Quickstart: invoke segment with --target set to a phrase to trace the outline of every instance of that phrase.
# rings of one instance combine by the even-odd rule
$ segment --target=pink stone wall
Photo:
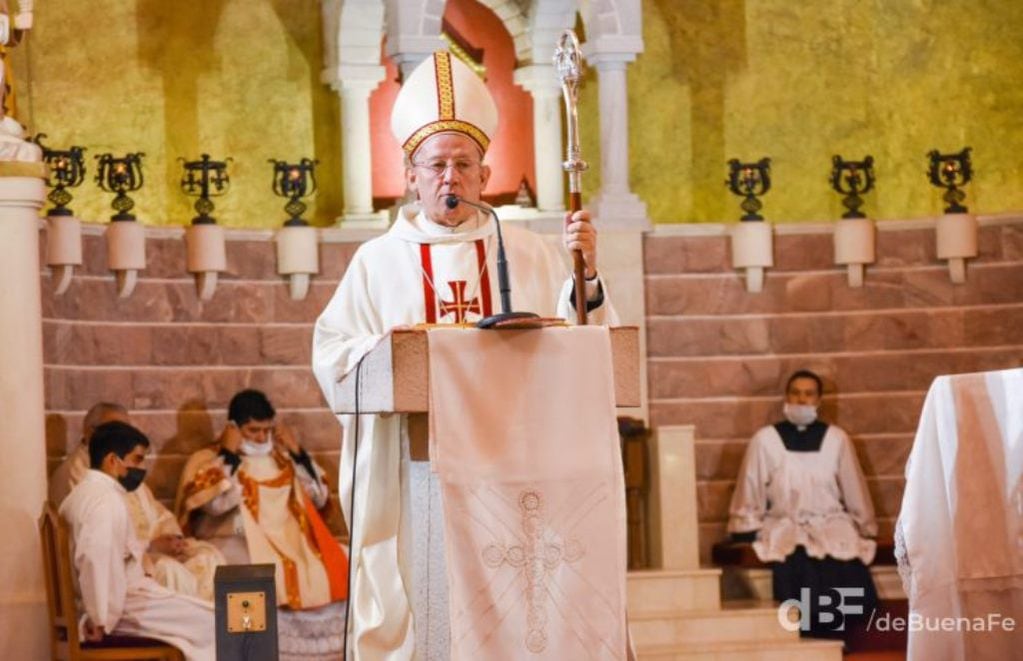
[[[878,264],[868,269],[864,289],[851,289],[831,262],[831,234],[776,235],[776,268],[769,271],[762,294],[747,294],[730,264],[727,238],[651,234],[644,240],[651,424],[695,424],[701,552],[706,563],[710,546],[722,537],[733,483],[749,434],[780,417],[779,393],[788,374],[799,366],[815,369],[826,379],[823,415],[847,429],[854,438],[873,494],[883,536],[889,538],[901,498],[903,468],[925,391],[935,375],[1023,365],[1023,220],[982,227],[980,236],[981,256],[969,263],[967,284],[955,286],[935,256],[932,229],[879,231]],[[123,402],[154,443],[155,465],[149,480],[157,495],[170,503],[184,459],[220,432],[229,396],[243,387],[263,388],[336,484],[340,431],[322,399],[309,367],[311,325],[335,289],[357,243],[321,243],[321,270],[304,302],[290,301],[284,281],[275,274],[275,258],[269,232],[227,242],[228,267],[211,302],[198,302],[192,280],[185,272],[183,240],[170,231],[151,232],[147,245],[149,262],[132,297],[117,300],[101,235],[84,237],[85,264],[64,297],[53,297],[49,273],[43,273],[47,450],[51,470],[78,440],[83,412],[99,398]],[[340,516],[331,522],[341,532]]]
[[[848,288],[844,272],[833,267],[831,234],[784,234],[775,236],[775,268],[768,272],[762,294],[747,294],[737,273],[731,270],[727,238],[648,235],[645,241],[646,300],[651,424],[695,424],[701,557],[707,563],[711,546],[723,537],[734,481],[749,437],[757,428],[780,418],[780,392],[789,373],[803,366],[817,371],[826,381],[823,416],[845,428],[853,437],[874,499],[882,536],[890,540],[903,489],[903,473],[923,398],[933,377],[942,374],[1023,366],[1023,220],[981,228],[979,259],[969,261],[967,284],[952,285],[944,265],[936,259],[933,230],[920,229],[878,232],[878,264],[868,269],[863,289]]]
[[[341,430],[324,403],[309,367],[313,322],[333,292],[357,243],[324,243],[320,245],[321,275],[314,279],[306,301],[291,301],[284,280],[276,275],[274,247],[266,233],[248,241],[227,241],[228,272],[221,275],[213,301],[199,302],[191,277],[185,271],[183,239],[152,232],[147,241],[148,265],[130,299],[118,300],[113,279],[105,267],[106,253],[102,236],[85,235],[83,249],[86,262],[63,297],[54,297],[49,273],[43,272],[43,316],[48,462],[51,471],[78,441],[83,413],[98,400],[118,401],[128,407],[137,425],[150,437],[156,459],[147,481],[157,495],[171,506],[181,468],[190,453],[211,442],[225,424],[227,402],[235,392],[248,386],[266,390],[283,420],[294,427],[301,442],[326,469],[336,492]],[[337,533],[343,528],[336,506],[330,522]]]

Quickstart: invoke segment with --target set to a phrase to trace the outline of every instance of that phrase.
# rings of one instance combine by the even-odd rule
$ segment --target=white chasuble
[[[314,332],[312,366],[328,404],[335,410],[334,385],[392,329],[426,322],[453,323],[458,319],[471,322],[486,316],[488,298],[492,312],[500,312],[496,260],[496,235],[493,222],[484,214],[452,230],[429,222],[414,205],[402,209],[388,233],[362,244],[353,257],[336,292],[317,321]],[[351,557],[353,577],[350,644],[356,661],[412,659],[415,650],[412,611],[409,599],[409,574],[399,561],[399,527],[402,498],[400,469],[402,444],[408,442],[403,415],[362,415],[358,423],[358,457],[355,513],[349,512],[356,441],[355,416],[339,415],[343,436],[340,472],[340,498],[351,535]],[[572,284],[566,256],[530,231],[507,225],[503,229],[508,259],[513,310],[574,319],[571,303]],[[618,322],[603,283],[587,283],[587,293],[595,306],[590,312],[591,324],[613,324]],[[485,269],[480,267],[480,240],[483,248]],[[603,303],[598,305],[598,291],[604,294]]]
[[[912,660],[985,661],[1018,658],[1023,650],[1023,368],[996,372],[938,377],[928,392],[906,470],[906,486],[896,529],[896,556],[909,600],[910,615],[922,624],[909,632],[908,658]]]
[[[244,506],[240,509],[251,563],[275,563],[278,603],[297,609],[315,608],[346,598],[345,583],[347,564],[339,545],[331,536],[295,476],[295,465],[276,455],[262,457],[245,457],[237,474],[242,487]]]
[[[223,551],[233,563],[274,563],[278,605],[296,609],[313,609],[346,599],[347,560],[344,551],[328,529],[317,509],[317,504],[326,503],[327,491],[321,468],[313,464],[315,476],[308,475],[307,469],[276,449],[267,456],[241,456],[240,466],[233,472],[214,448],[205,448],[194,453],[185,466],[178,496],[179,518]]]
[[[626,523],[623,476],[616,420],[610,340],[606,327],[576,327],[526,331],[430,330],[430,461],[440,481],[443,497],[450,617],[451,660],[545,659],[625,659],[627,654],[625,617]]]

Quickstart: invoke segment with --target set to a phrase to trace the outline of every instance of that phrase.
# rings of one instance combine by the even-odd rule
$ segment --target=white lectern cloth
[[[616,420],[609,330],[600,326],[517,331],[433,330],[428,333],[430,369],[430,461],[441,483],[444,512],[452,659],[626,659],[625,587],[626,569],[626,516],[622,465]]]

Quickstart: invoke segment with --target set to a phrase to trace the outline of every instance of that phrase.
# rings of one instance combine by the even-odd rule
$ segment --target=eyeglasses
[[[434,176],[441,177],[449,168],[453,168],[458,175],[463,176],[473,173],[481,164],[481,162],[461,159],[449,160],[447,161],[437,158],[418,163],[413,163],[414,167],[422,168],[427,170]]]

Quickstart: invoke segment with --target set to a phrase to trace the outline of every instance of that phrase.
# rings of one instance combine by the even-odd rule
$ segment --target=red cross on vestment
[[[455,316],[454,323],[460,323],[464,322],[468,313],[482,314],[482,310],[477,296],[467,302],[465,290],[468,282],[461,280],[447,282],[452,293],[453,301],[448,301],[440,300],[439,307],[441,317],[453,312]]]
[[[454,301],[438,301],[438,295],[433,286],[433,271],[431,251],[431,244],[419,244],[424,302],[424,316],[427,324],[438,324],[438,308],[440,316],[445,316],[453,312],[455,316],[455,323],[463,323],[470,312],[486,317],[493,314],[492,309],[489,274],[486,264],[486,251],[483,239],[474,240],[477,265],[480,274],[480,278],[477,289],[479,296],[467,301],[465,292],[467,281],[447,281]]]

